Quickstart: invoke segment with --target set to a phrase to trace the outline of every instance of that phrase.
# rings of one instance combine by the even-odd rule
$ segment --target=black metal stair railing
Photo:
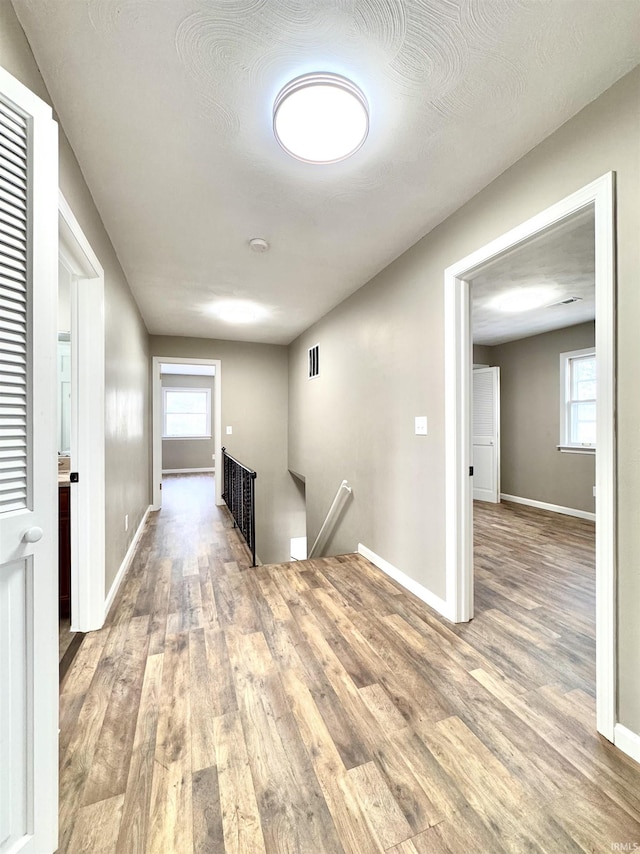
[[[252,566],[256,566],[255,525],[255,480],[258,474],[244,465],[227,453],[223,446],[222,450],[223,466],[223,492],[222,496],[234,520],[234,527],[238,527],[252,553]]]

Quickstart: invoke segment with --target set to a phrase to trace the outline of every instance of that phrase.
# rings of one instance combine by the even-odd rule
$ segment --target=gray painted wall
[[[479,345],[473,344],[473,363],[481,365],[490,365],[489,361],[492,348],[484,345]]]
[[[106,397],[106,588],[108,592],[143,515],[150,502],[150,407],[148,334],[108,235],[103,225],[76,159],[61,126],[59,140],[59,180],[61,189],[105,271],[106,362],[105,367]],[[9,2],[0,2],[0,62],[4,68],[45,101],[52,104],[22,29]],[[129,514],[129,531],[124,531],[124,514]]]
[[[171,374],[162,376],[161,382],[163,387],[209,388],[211,393],[211,439],[168,439],[162,441],[162,470],[210,468],[216,467],[212,457],[215,453],[215,443],[213,427],[214,421],[214,378],[206,376],[194,376]]]
[[[500,367],[501,387],[501,492],[594,513],[595,455],[562,453],[556,447],[559,441],[560,421],[559,406],[560,384],[559,354],[563,352],[587,348],[595,345],[595,324],[590,322],[488,348],[488,365]]]
[[[640,647],[640,627],[636,604],[640,599],[640,525],[640,456],[637,451],[637,426],[640,421],[640,397],[637,393],[637,366],[640,362],[640,287],[640,242],[637,235],[640,216],[640,68],[633,71],[529,153],[444,222],[296,340],[290,347],[289,466],[306,477],[309,539],[313,537],[342,477],[348,477],[354,489],[353,499],[331,544],[333,552],[352,551],[360,541],[439,596],[445,595],[444,532],[444,432],[443,269],[610,170],[617,172],[618,413],[619,709],[621,723],[640,733],[640,681],[637,676],[637,651]],[[321,349],[321,378],[306,380],[306,349],[318,341]],[[429,435],[417,438],[412,430],[414,415],[428,415]]]
[[[218,359],[222,361],[221,380],[223,444],[233,456],[257,471],[256,490],[256,539],[258,556],[265,563],[275,563],[290,560],[290,537],[304,535],[304,505],[300,493],[287,469],[288,353],[288,348],[283,346],[205,339],[151,336],[150,341],[152,355],[164,357]],[[224,433],[227,425],[232,426],[233,434],[229,436]]]

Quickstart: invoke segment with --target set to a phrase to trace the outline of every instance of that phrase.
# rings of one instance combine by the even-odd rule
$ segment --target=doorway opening
[[[203,477],[211,477],[214,481],[215,505],[223,505],[221,477],[217,475],[221,462],[222,441],[221,418],[221,397],[222,367],[221,360],[153,356],[152,362],[153,410],[153,448],[152,452],[153,510],[160,510],[162,506],[162,486],[164,477],[199,475]]]
[[[598,731],[613,742],[616,712],[615,619],[615,447],[614,394],[615,390],[614,175],[609,173],[451,266],[445,271],[446,457],[447,502],[446,507],[447,569],[447,603],[449,615],[455,622],[465,622],[473,617],[473,520],[471,390],[472,384],[471,283],[489,264],[508,257],[525,244],[562,226],[578,214],[592,216],[595,224],[595,342],[598,384],[598,403],[596,413],[598,445],[595,473],[596,497],[595,511],[598,534],[596,546],[596,714]]]
[[[505,672],[531,679],[530,685],[551,684],[562,686],[563,693],[580,690],[587,704],[595,695],[595,473],[596,451],[595,247],[594,211],[592,205],[487,264],[470,279],[473,371],[471,401],[473,488],[473,608],[480,625],[470,627],[469,634],[475,636],[490,627],[502,641]]]

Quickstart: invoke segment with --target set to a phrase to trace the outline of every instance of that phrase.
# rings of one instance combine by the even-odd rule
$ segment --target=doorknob
[[[43,531],[40,527],[34,526],[29,529],[25,532],[23,536],[23,540],[28,543],[33,543],[37,542],[41,539],[43,535]]]

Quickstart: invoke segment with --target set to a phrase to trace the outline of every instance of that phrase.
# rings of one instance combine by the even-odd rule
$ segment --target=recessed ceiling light
[[[555,288],[540,286],[542,287],[522,288],[515,289],[500,294],[493,299],[490,304],[492,307],[504,312],[511,313],[523,312],[548,305],[558,294]]]
[[[314,73],[301,76],[293,80],[282,89],[275,100],[273,114],[273,125],[276,138],[285,151],[294,157],[305,162],[317,164],[335,163],[351,156],[362,146],[368,134],[369,124],[368,103],[362,91],[348,79],[331,73]]]
[[[212,311],[219,319],[229,323],[242,324],[256,322],[263,318],[267,313],[264,307],[250,301],[238,300],[229,300],[216,303],[211,307]]]

